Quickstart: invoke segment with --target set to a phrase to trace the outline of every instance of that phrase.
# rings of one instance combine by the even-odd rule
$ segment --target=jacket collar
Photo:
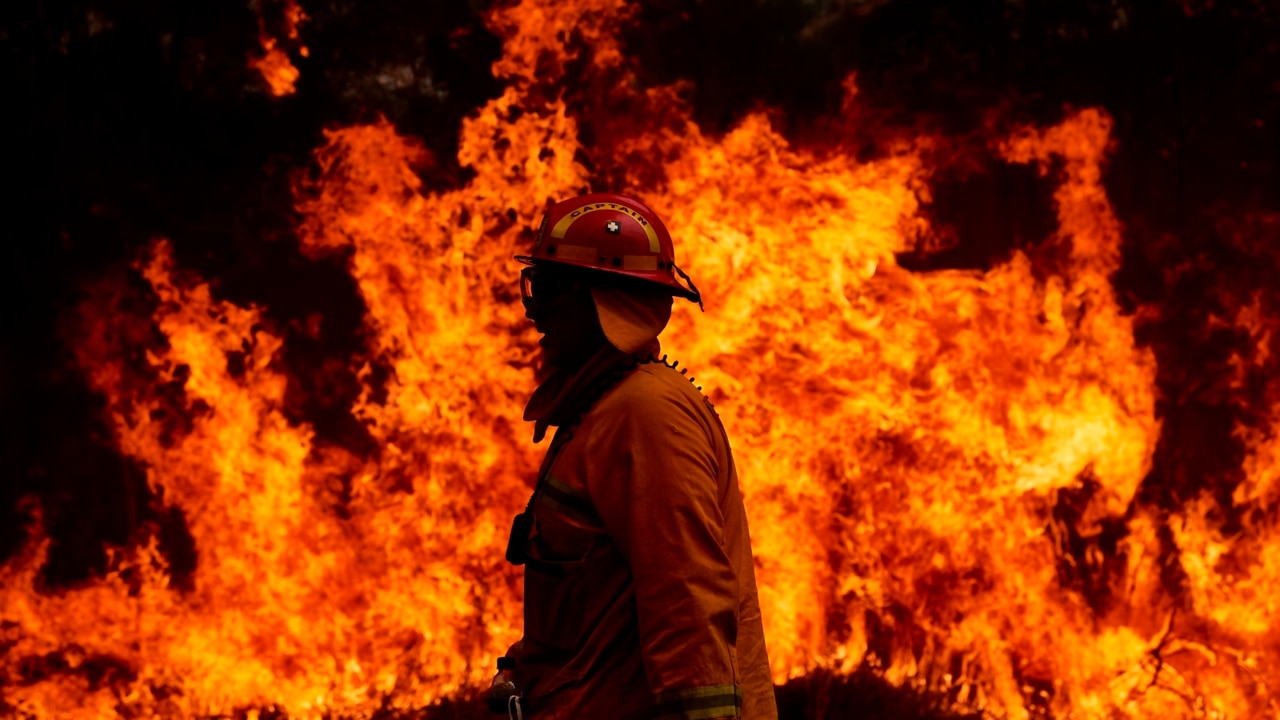
[[[625,362],[657,355],[660,349],[659,341],[655,339],[634,355],[625,353],[607,343],[581,368],[576,371],[557,370],[534,391],[525,408],[523,419],[535,422],[533,440],[536,444],[543,439],[549,426],[559,427],[574,420],[575,414],[585,409],[580,406],[595,399],[588,396],[591,389],[601,377]]]

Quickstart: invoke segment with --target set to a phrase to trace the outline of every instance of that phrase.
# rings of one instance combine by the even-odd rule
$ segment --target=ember
[[[265,20],[260,18],[260,28],[259,38],[263,55],[250,57],[249,65],[260,72],[273,95],[280,96],[292,94],[296,91],[295,84],[301,74],[290,59],[280,39],[267,32]],[[298,54],[304,57],[309,54],[307,47],[299,44],[299,25],[308,18],[295,0],[289,0],[282,12],[281,22],[285,41],[296,45]]]
[[[705,316],[679,304],[663,349],[692,367],[733,437],[753,538],[768,647],[785,717],[848,717],[855,702],[870,715],[868,677],[931,717],[971,714],[1005,718],[1280,717],[1280,346],[1276,195],[1189,183],[1155,201],[1114,189],[1144,183],[1132,106],[1082,91],[1046,109],[1015,85],[953,113],[885,90],[903,78],[840,46],[840,37],[901,29],[910,2],[850,4],[805,26],[828,59],[820,112],[773,84],[728,110],[710,58],[673,42],[715,10],[601,0],[524,0],[409,17],[387,8],[363,11],[386,28],[438,24],[407,42],[410,61],[343,51],[348,32],[377,49],[377,33],[350,21],[355,9],[286,0],[242,16],[237,80],[263,123],[253,150],[195,112],[182,117],[233,156],[226,171],[214,149],[172,161],[141,157],[137,198],[97,185],[53,205],[78,220],[29,223],[89,259],[56,271],[52,290],[14,279],[19,302],[51,301],[16,337],[50,336],[37,360],[0,359],[20,370],[48,360],[32,390],[0,388],[21,409],[38,409],[53,438],[10,453],[27,479],[13,482],[14,532],[0,566],[0,712],[18,717],[393,717],[465,707],[520,629],[521,578],[501,557],[508,520],[523,504],[540,454],[518,412],[541,371],[512,265],[547,202],[593,188],[632,192],[661,210],[709,304]],[[1176,5],[1132,18],[1191,31],[1276,22],[1274,13]],[[1279,53],[1272,44],[1255,59],[1269,88],[1255,128],[1280,120]],[[959,200],[994,188],[1012,231]],[[1142,213],[1163,201],[1203,213],[1172,225]],[[300,56],[326,69],[311,97],[298,89]],[[386,95],[411,90],[432,102],[439,119]],[[87,251],[110,221],[120,254]],[[109,10],[86,38],[139,19]],[[1273,151],[1248,178],[1278,187]],[[480,70],[443,80],[446,52]],[[161,192],[169,173],[199,177],[217,175]],[[986,21],[940,14],[965,29]],[[37,431],[14,427],[15,449]],[[71,529],[95,513],[120,517]]]

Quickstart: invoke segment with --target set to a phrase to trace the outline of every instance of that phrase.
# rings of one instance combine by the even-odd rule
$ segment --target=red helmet
[[[674,295],[701,304],[700,294],[684,272],[675,265],[673,242],[661,219],[647,206],[636,199],[610,193],[590,193],[556,203],[545,212],[537,235],[532,255],[516,256],[517,261],[530,265],[548,262],[621,275],[662,285]],[[689,284],[688,288],[675,278],[677,274]]]

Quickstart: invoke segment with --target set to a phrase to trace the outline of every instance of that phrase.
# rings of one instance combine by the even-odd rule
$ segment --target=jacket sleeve
[[[676,395],[633,393],[602,423],[591,454],[594,466],[588,473],[588,489],[604,526],[629,564],[633,579],[643,661],[659,718],[698,720],[739,717],[742,698],[735,653],[739,583],[726,552],[724,520],[720,505],[719,470],[708,427],[686,398]]]

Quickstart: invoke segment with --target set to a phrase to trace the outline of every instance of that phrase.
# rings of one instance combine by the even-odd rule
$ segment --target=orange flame
[[[520,634],[519,576],[499,557],[508,519],[522,504],[537,455],[517,411],[532,386],[535,345],[520,310],[510,262],[546,202],[590,186],[580,153],[641,158],[622,177],[664,216],[680,243],[681,260],[711,300],[705,316],[681,306],[666,337],[669,352],[692,363],[734,438],[755,543],[768,645],[777,682],[825,667],[845,674],[866,664],[897,684],[942,691],[954,706],[1011,718],[1253,717],[1278,714],[1271,685],[1280,670],[1273,592],[1280,579],[1280,526],[1260,511],[1243,544],[1223,535],[1208,497],[1165,519],[1133,502],[1158,438],[1154,356],[1139,346],[1111,286],[1124,234],[1101,184],[1112,122],[1101,110],[1078,111],[1051,128],[1025,128],[995,142],[1008,162],[1033,163],[1056,184],[1059,253],[1017,254],[988,271],[909,272],[894,257],[931,232],[920,208],[930,189],[922,139],[873,161],[791,145],[762,114],[751,114],[720,138],[703,133],[668,87],[636,93],[628,100],[665,109],[661,124],[619,136],[609,148],[583,147],[565,102],[538,100],[538,83],[557,83],[573,50],[552,46],[558,31],[584,33],[599,72],[626,73],[626,61],[605,28],[625,20],[629,6],[610,0],[560,4],[528,0],[489,16],[508,44],[494,71],[512,84],[463,125],[458,160],[476,173],[462,188],[428,194],[418,176],[427,152],[384,122],[330,131],[316,156],[321,173],[297,183],[298,241],[310,255],[344,257],[365,303],[370,350],[392,370],[383,394],[374,392],[368,366],[354,412],[379,445],[370,459],[325,444],[282,413],[286,378],[273,362],[284,341],[262,328],[260,309],[217,300],[205,281],[179,272],[164,241],[136,266],[159,300],[152,321],[165,342],[146,356],[153,377],[141,388],[130,380],[111,332],[121,313],[99,302],[82,308],[92,329],[77,357],[92,386],[106,398],[120,451],[143,464],[151,487],[185,514],[200,555],[190,592],[175,590],[155,542],[115,554],[109,574],[88,586],[55,594],[38,592],[35,579],[48,542],[39,535],[0,572],[0,626],[7,628],[2,677],[18,677],[17,660],[61,654],[65,670],[0,686],[0,700],[34,717],[201,716],[274,706],[297,718],[418,708],[486,680],[492,659]],[[1277,414],[1270,429],[1242,432],[1251,457],[1236,503],[1273,508],[1280,482]],[[1163,527],[1192,586],[1189,603],[1172,596],[1161,580]],[[1269,344],[1267,313],[1245,309],[1235,321]],[[162,414],[176,385],[188,424],[175,430]],[[1077,578],[1104,577],[1110,600],[1091,603]],[[1127,529],[1109,558],[1098,543],[1104,526]],[[107,683],[77,669],[93,663],[120,669]]]
[[[278,97],[293,94],[296,90],[296,82],[300,76],[300,71],[294,66],[287,53],[280,45],[279,41],[268,33],[260,17],[259,41],[262,47],[263,55],[249,58],[249,66],[260,73],[273,95]],[[285,37],[296,45],[300,36],[299,27],[308,17],[295,0],[287,0],[283,15]],[[310,53],[305,45],[298,45],[297,49],[299,54],[305,57]]]

